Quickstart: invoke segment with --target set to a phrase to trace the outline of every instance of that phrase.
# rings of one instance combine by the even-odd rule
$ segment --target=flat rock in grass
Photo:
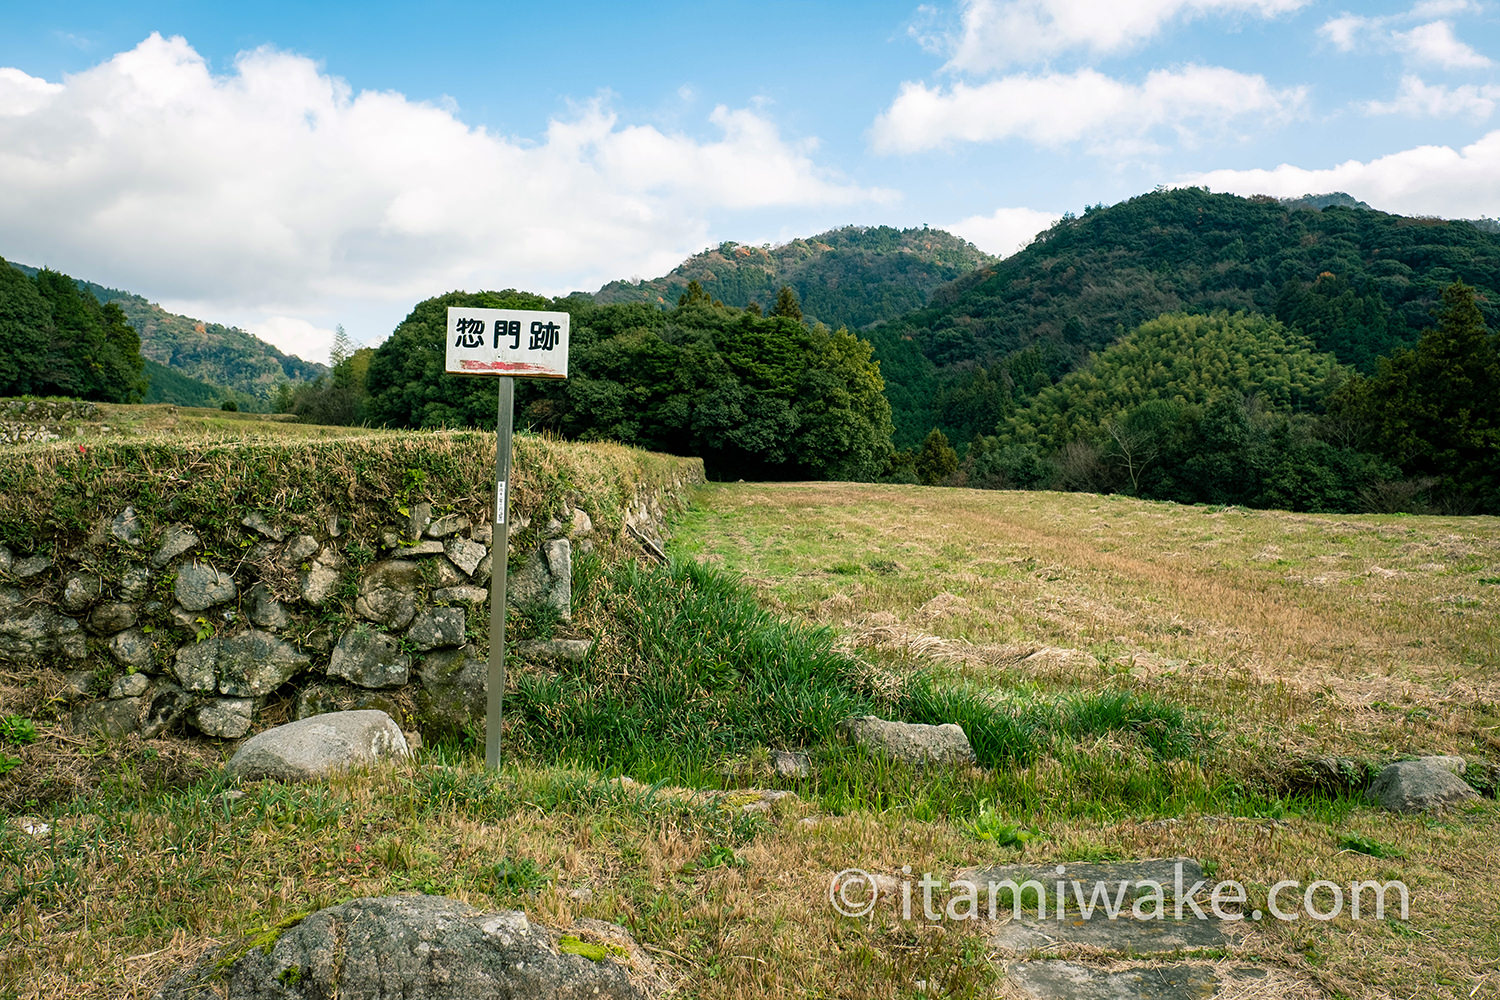
[[[39,575],[52,567],[53,563],[49,557],[38,555],[15,560],[11,568],[12,575],[18,579],[25,580]]]
[[[1043,960],[1016,963],[1005,970],[1010,982],[1022,996],[1046,1000],[1202,1000],[1225,993],[1246,996],[1256,996],[1254,982],[1268,978],[1264,970],[1243,967],[1224,969],[1197,963],[1156,964],[1107,970],[1063,960]]]
[[[1129,916],[1133,896],[1121,896],[1123,917],[1109,919],[1096,910],[1093,919],[1085,919],[1070,911],[1063,920],[1025,917],[1008,921],[989,939],[990,946],[1016,953],[1053,948],[1064,944],[1083,945],[1129,955],[1157,955],[1192,949],[1223,949],[1231,941],[1224,929],[1224,922],[1217,919],[1134,919]],[[981,912],[987,913],[988,899],[982,892],[979,897]],[[1110,894],[1111,905],[1116,896]]]
[[[383,711],[363,710],[321,714],[266,730],[249,739],[239,748],[226,766],[226,772],[232,778],[243,780],[272,779],[284,781],[316,780],[339,770],[371,764],[382,759],[409,757],[409,748],[399,726]]]
[[[489,599],[489,592],[486,588],[460,585],[442,588],[434,591],[432,596],[436,600],[457,603],[476,605],[486,603]]]
[[[322,548],[314,536],[303,534],[295,537],[287,544],[282,556],[283,562],[294,566],[316,554]]]
[[[517,644],[517,655],[525,659],[540,662],[554,662],[581,663],[586,657],[593,645],[593,641],[586,639],[552,639],[548,640],[526,640]]]
[[[82,733],[96,733],[111,737],[120,737],[136,731],[139,727],[143,703],[141,697],[123,697],[96,701],[84,705],[73,714],[73,725],[75,730]]]
[[[1478,793],[1456,774],[1455,758],[1433,757],[1394,763],[1382,770],[1366,793],[1366,797],[1388,811],[1415,812],[1438,809],[1478,797]]]
[[[234,1000],[372,1000],[398,997],[413,1000],[460,1000],[546,998],[560,1000],[643,1000],[647,995],[635,981],[651,974],[647,960],[623,929],[593,922],[572,935],[557,937],[519,911],[484,912],[456,900],[428,894],[356,899],[315,912],[261,946],[210,955],[165,983],[156,1000],[183,1000],[220,994],[213,988],[217,976]]]
[[[895,758],[913,763],[970,764],[975,763],[976,757],[963,728],[955,724],[929,725],[883,720],[872,715],[849,720],[848,729],[851,740],[859,746],[883,752]]]
[[[1064,881],[1067,895],[1071,898],[1076,889],[1088,900],[1100,888],[1112,899],[1123,888],[1126,901],[1133,901],[1138,889],[1160,886],[1167,899],[1183,898],[1196,883],[1206,880],[1201,864],[1193,858],[1173,858],[1097,863],[1089,862],[1037,865],[1005,865],[965,869],[958,872],[955,879],[971,882],[979,887],[982,900],[988,884],[1038,882],[1054,893],[1057,881]]]
[[[241,519],[241,525],[275,542],[282,542],[286,536],[286,531],[272,524],[264,515],[257,511],[253,511]]]

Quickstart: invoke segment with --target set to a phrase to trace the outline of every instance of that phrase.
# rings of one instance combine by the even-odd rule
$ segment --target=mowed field
[[[675,551],[740,573],[772,606],[840,630],[855,647],[956,662],[978,680],[1049,687],[1112,685],[1148,689],[1210,714],[1231,732],[1263,748],[1268,762],[1310,753],[1382,755],[1449,752],[1500,760],[1500,518],[1312,515],[1235,508],[1187,507],[1115,496],[821,483],[711,485],[703,489],[700,506],[678,530]]]
[[[855,653],[898,669],[951,671],[952,682],[992,689],[998,698],[1039,698],[1108,688],[1140,692],[1186,707],[1213,735],[1191,765],[1197,789],[1170,799],[1100,787],[1097,804],[1048,798],[1048,781],[1089,798],[1083,757],[1123,775],[1147,765],[1132,748],[1107,740],[1028,765],[997,793],[996,811],[1035,833],[1018,857],[1036,862],[1188,855],[1260,893],[1279,879],[1403,879],[1413,891],[1410,921],[1259,923],[1236,955],[1295,971],[1319,996],[1500,996],[1500,813],[1492,799],[1435,816],[1400,816],[1376,810],[1355,794],[1307,788],[1306,761],[1324,755],[1346,756],[1376,768],[1404,755],[1461,754],[1477,767],[1500,763],[1500,518],[1322,515],[1184,506],[1091,495],[821,483],[741,484],[708,485],[674,539],[675,552],[740,573],[763,601],[791,615],[833,627]]]

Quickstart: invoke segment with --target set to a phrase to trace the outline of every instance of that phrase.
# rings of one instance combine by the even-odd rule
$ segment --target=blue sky
[[[518,287],[553,294],[662,273],[687,255],[723,240],[769,244],[849,223],[948,227],[993,253],[1010,253],[1060,214],[1176,183],[1283,196],[1343,189],[1387,211],[1453,217],[1500,216],[1500,1],[1434,0],[1352,4],[1299,0],[1000,0],[707,3],[395,4],[7,3],[0,35],[0,255],[140,292],[178,311],[242,326],[292,352],[322,360],[337,322],[360,342],[378,343],[418,300],[449,289]]]

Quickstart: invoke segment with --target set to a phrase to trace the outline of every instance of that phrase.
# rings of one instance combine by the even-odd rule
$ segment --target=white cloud
[[[890,107],[877,118],[871,133],[877,151],[907,153],[947,145],[955,141],[978,142],[1017,138],[1052,147],[1083,141],[1094,151],[1119,153],[1123,146],[1139,148],[1154,129],[1171,128],[1189,143],[1203,132],[1219,132],[1229,120],[1240,116],[1283,117],[1293,113],[1305,100],[1302,89],[1276,90],[1262,77],[1221,68],[1190,65],[1179,70],[1153,70],[1140,85],[1127,83],[1088,69],[1069,74],[1014,75],[975,86],[960,82],[947,89],[906,82]]]
[[[62,86],[34,77],[14,68],[0,67],[0,118],[29,115],[45,105],[54,95],[62,90]]]
[[[1325,22],[1318,30],[1320,36],[1341,52],[1353,52],[1362,49],[1399,52],[1418,62],[1456,70],[1488,68],[1494,62],[1459,39],[1447,17],[1482,11],[1481,6],[1471,0],[1428,0],[1403,13],[1380,16],[1363,16],[1346,13]],[[1405,30],[1398,30],[1399,25],[1423,22]]]
[[[232,72],[215,74],[185,39],[151,36],[140,45],[57,84],[0,68],[0,227],[7,256],[39,262],[164,299],[198,302],[225,313],[259,317],[274,332],[277,318],[316,315],[324,323],[288,337],[286,347],[323,330],[347,303],[384,303],[398,317],[417,299],[457,287],[522,287],[542,291],[568,291],[574,282],[666,268],[708,241],[709,213],[783,206],[835,206],[889,200],[892,193],[855,186],[816,163],[813,142],[786,140],[762,109],[715,108],[709,120],[717,135],[701,139],[621,122],[602,99],[553,120],[538,142],[469,127],[450,108],[415,102],[396,92],[354,91],[307,58],[265,48],[239,55]],[[323,342],[294,349],[322,354]]]
[[[1490,117],[1500,99],[1500,85],[1465,85],[1454,87],[1438,84],[1429,85],[1414,75],[1403,76],[1396,99],[1387,102],[1367,101],[1362,108],[1371,115],[1397,114],[1427,118],[1440,118],[1467,115],[1480,119]]]
[[[1396,45],[1419,61],[1450,69],[1478,69],[1493,65],[1492,61],[1456,37],[1451,24],[1440,20],[1421,25],[1404,32],[1393,33],[1392,38]]]
[[[1113,52],[1137,45],[1158,34],[1169,22],[1213,15],[1250,15],[1270,19],[1305,7],[1311,0],[965,0],[961,29],[950,43],[951,55],[948,68],[969,73],[991,73],[1009,65],[1033,63],[1076,47],[1099,53]]]
[[[247,332],[287,353],[296,355],[306,360],[327,364],[335,333],[335,329],[326,329],[302,318],[276,315],[247,325]],[[188,304],[183,311],[190,313],[196,308]]]
[[[1466,218],[1485,213],[1475,207],[1500,204],[1500,129],[1461,149],[1444,146],[1421,146],[1367,161],[1352,160],[1327,169],[1310,169],[1284,164],[1270,170],[1221,170],[1184,178],[1183,183],[1246,195],[1266,194],[1278,197],[1295,197],[1310,192],[1344,191],[1381,209],[1399,214]]]
[[[1003,258],[1021,250],[1038,234],[1060,219],[1061,215],[1022,207],[999,209],[989,215],[975,215],[941,227],[960,236],[987,252]]]

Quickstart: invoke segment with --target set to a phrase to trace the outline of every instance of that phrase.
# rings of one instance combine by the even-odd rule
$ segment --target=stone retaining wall
[[[239,738],[259,726],[339,709],[378,708],[431,736],[459,732],[484,720],[489,582],[494,525],[455,515],[434,516],[430,503],[417,503],[355,533],[344,518],[330,515],[317,533],[290,533],[264,514],[251,514],[215,537],[189,523],[151,526],[129,506],[106,519],[85,543],[62,555],[21,557],[0,545],[0,664],[53,678],[76,730],[151,737],[173,728],[224,738]],[[641,487],[617,531],[604,538],[580,499],[535,531],[526,511],[511,511],[510,535],[529,539],[527,551],[512,551],[511,606],[566,621],[570,616],[572,555],[598,546],[659,546],[666,510],[681,501],[691,481],[685,474],[655,492]],[[578,655],[577,639],[554,650],[531,648],[536,655]],[[353,538],[380,539],[374,551]]]

